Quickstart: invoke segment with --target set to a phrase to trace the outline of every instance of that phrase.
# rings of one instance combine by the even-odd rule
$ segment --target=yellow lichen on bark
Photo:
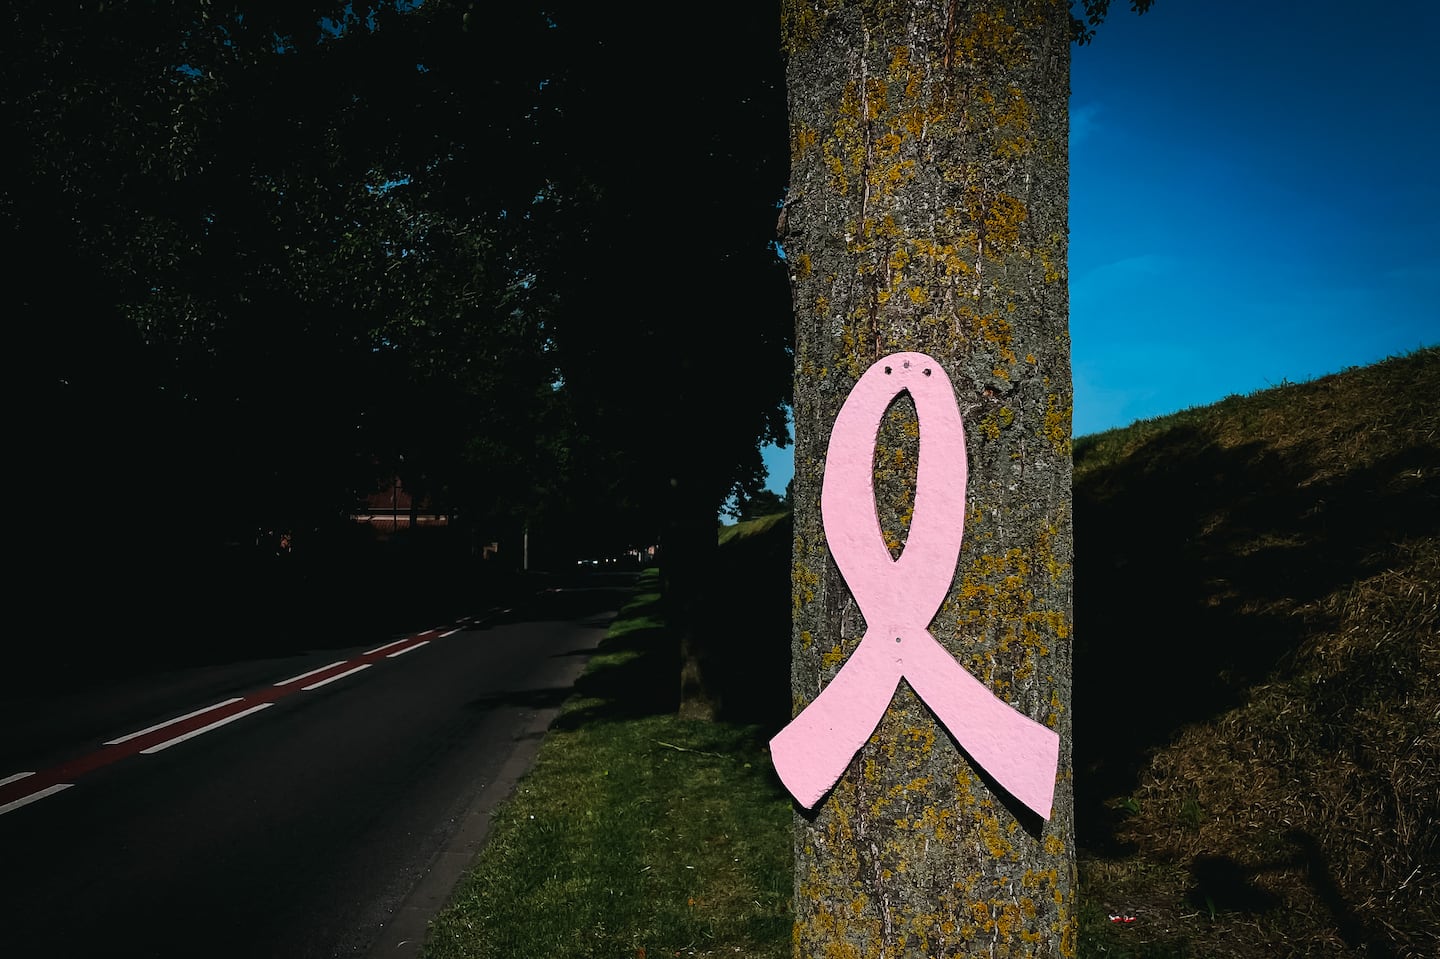
[[[1071,437],[1072,407],[1069,403],[1062,406],[1059,398],[1053,395],[1047,397],[1042,435],[1059,454],[1069,457],[1071,451]]]
[[[938,643],[1006,702],[1069,739],[1070,520],[1062,495],[1069,482],[1069,373],[1065,324],[1065,126],[1053,118],[1066,104],[1065,11],[1046,0],[960,0],[956,4],[787,2],[786,46],[791,52],[793,173],[786,208],[797,320],[797,515],[794,649],[797,705],[808,702],[842,664],[868,626],[824,547],[818,508],[828,430],[851,385],[876,359],[898,349],[935,355],[950,375],[965,419],[970,468],[964,543],[950,592],[929,626]],[[1073,864],[1068,861],[1072,812],[1064,784],[1051,822],[1026,817],[977,770],[903,680],[875,731],[813,817],[798,817],[796,954],[946,958],[981,954],[1057,957],[1073,951]],[[874,459],[875,510],[891,557],[902,555],[913,518],[917,451],[927,440],[907,398],[884,416]]]

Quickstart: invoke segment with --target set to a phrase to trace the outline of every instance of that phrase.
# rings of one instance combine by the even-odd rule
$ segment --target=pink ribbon
[[[1046,820],[1050,817],[1059,752],[1059,735],[1009,706],[955,661],[927,630],[951,586],[963,535],[968,471],[963,423],[949,379],[935,359],[920,353],[895,353],[875,363],[855,384],[832,427],[821,497],[822,518],[829,549],[865,619],[867,629],[857,649],[821,693],[770,742],[772,759],[783,784],[804,807],[811,808],[835,784],[859,749],[876,729],[902,676],[976,763],[1015,797]],[[873,455],[881,419],[894,397],[906,390],[912,395],[920,425],[920,448],[914,508],[907,541],[899,559],[891,559],[879,523],[873,492]]]

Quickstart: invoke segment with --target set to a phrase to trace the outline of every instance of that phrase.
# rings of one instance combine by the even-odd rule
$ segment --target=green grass
[[[734,542],[762,536],[778,526],[784,524],[790,514],[786,512],[780,512],[722,527],[718,534],[718,541],[721,546]]]
[[[679,684],[652,574],[620,616],[541,749],[536,766],[498,813],[489,842],[447,909],[433,922],[423,954],[430,959],[531,956],[562,957],[779,956],[788,954],[790,927],[790,804],[772,775],[755,727],[680,721],[654,683]]]

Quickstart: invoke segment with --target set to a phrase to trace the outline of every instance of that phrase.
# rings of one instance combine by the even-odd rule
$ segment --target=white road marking
[[[229,699],[146,728],[104,743],[104,745],[116,745],[206,713],[241,701],[239,697]]]
[[[302,687],[302,690],[307,691],[315,689],[353,674],[368,668],[373,664],[369,663],[365,663],[320,681],[313,684]]]
[[[280,682],[273,684],[276,687],[284,686],[298,681],[343,664],[346,661],[342,660],[314,669]]]
[[[170,747],[235,721],[273,705],[268,702],[259,704],[248,709],[239,712],[212,723],[140,751],[144,754],[153,754]]]
[[[263,702],[178,736],[141,750],[141,754],[153,754],[231,723],[269,707],[274,702]],[[243,701],[241,697],[234,697],[105,742],[106,746],[118,745]],[[72,787],[74,783],[57,783],[16,800],[0,806],[0,816]],[[367,669],[373,663],[362,663],[350,669],[303,687],[301,691],[310,691]],[[287,686],[345,664],[344,659],[274,683],[274,687]],[[420,636],[438,632],[441,627],[435,627],[419,634],[388,643],[362,654],[368,656],[402,645]],[[0,779],[0,788],[36,775],[35,771],[24,771]],[[387,654],[386,658],[395,658],[427,645],[432,641],[426,639]],[[464,626],[456,626],[437,638],[445,638],[461,631]],[[464,617],[457,622],[464,623],[473,617]]]
[[[55,794],[71,787],[71,782],[53,785],[17,800],[15,800],[0,807],[0,816],[31,803]]]

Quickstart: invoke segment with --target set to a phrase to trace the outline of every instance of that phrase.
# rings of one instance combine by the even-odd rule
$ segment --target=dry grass
[[[1132,942],[1166,947],[1155,955],[1429,958],[1440,955],[1440,399],[1440,350],[1432,348],[1381,364],[1144,423],[1077,443],[1076,535],[1077,541],[1077,783],[1086,899],[1133,911],[1140,920],[1123,930]]]

